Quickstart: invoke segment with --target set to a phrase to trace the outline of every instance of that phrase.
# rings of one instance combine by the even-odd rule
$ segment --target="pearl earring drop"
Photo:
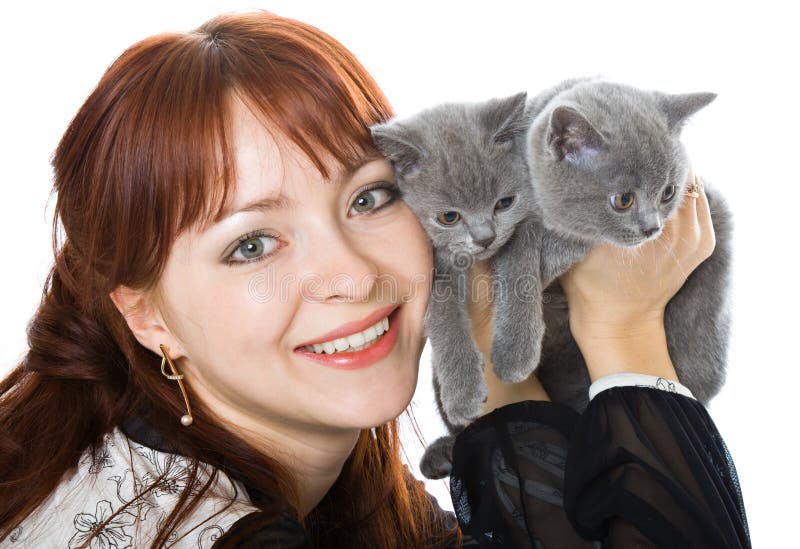
[[[180,420],[182,425],[187,427],[193,424],[193,418],[186,391],[182,381],[184,377],[182,374],[179,374],[173,362],[170,358],[163,344],[159,345],[163,355],[161,363],[161,373],[168,379],[178,381],[179,387],[185,402],[187,410],[187,414],[183,415]],[[165,363],[169,364],[172,375],[168,374],[164,369]]]

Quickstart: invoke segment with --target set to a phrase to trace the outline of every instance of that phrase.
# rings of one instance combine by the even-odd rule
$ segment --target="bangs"
[[[369,131],[369,126],[388,120],[393,114],[387,101],[375,82],[352,54],[330,36],[309,25],[273,16],[261,21],[232,15],[215,18],[195,31],[219,57],[219,83],[227,86],[228,100],[220,112],[223,118],[217,126],[229,128],[228,119],[233,97],[238,98],[264,123],[284,136],[300,150],[326,179],[330,176],[324,158],[331,158],[347,170],[366,156],[377,153]],[[192,212],[202,227],[214,223],[222,217],[227,198],[234,186],[235,174],[229,130],[216,135],[219,164],[213,171],[220,174],[222,191],[209,189],[203,212]]]

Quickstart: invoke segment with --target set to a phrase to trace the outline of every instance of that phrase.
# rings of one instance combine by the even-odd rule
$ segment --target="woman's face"
[[[228,204],[227,217],[203,231],[187,231],[177,239],[158,288],[159,310],[174,339],[169,353],[183,358],[177,364],[196,394],[219,415],[239,426],[271,424],[283,429],[365,428],[379,425],[398,416],[410,401],[416,386],[419,358],[424,344],[423,320],[430,289],[432,250],[424,231],[411,211],[392,191],[395,182],[390,163],[379,157],[365,158],[362,166],[351,173],[332,161],[329,181],[287,140],[277,139],[238,101],[233,110],[237,179],[235,195]],[[390,329],[362,351],[317,355],[302,347],[311,342],[332,341],[331,351],[343,336],[360,333],[374,339],[380,329],[369,330],[389,314]],[[260,200],[269,200],[269,206],[246,206]],[[361,342],[356,334],[350,344]]]

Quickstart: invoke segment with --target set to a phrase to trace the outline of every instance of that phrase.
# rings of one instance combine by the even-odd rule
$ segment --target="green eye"
[[[456,223],[460,220],[460,213],[453,211],[449,211],[438,214],[437,219],[438,222],[444,225],[452,225]]]
[[[233,251],[228,259],[228,263],[232,264],[241,263],[249,263],[253,261],[260,261],[269,257],[277,251],[279,244],[277,235],[261,234],[251,234],[243,236],[238,245]]]
[[[264,253],[264,245],[260,238],[260,237],[249,240],[243,243],[238,249],[242,254],[245,259],[251,259],[259,256]]]
[[[353,206],[355,210],[360,212],[367,211],[373,207],[375,203],[375,199],[370,195],[365,193],[359,196],[354,202]]]
[[[612,207],[616,210],[624,210],[629,208],[633,205],[634,201],[634,193],[629,192],[623,193],[616,194],[611,197],[611,201]]]
[[[351,208],[356,214],[368,212],[376,212],[393,203],[399,196],[399,190],[393,185],[384,183],[378,186],[366,189],[359,193],[356,198],[351,204]]]
[[[227,257],[226,262],[231,265],[236,265],[256,262],[264,260],[270,257],[280,249],[278,234],[271,234],[260,231],[255,231],[242,236],[238,240],[236,247],[231,254]]]
[[[676,190],[676,186],[673,184],[667,186],[664,190],[662,194],[662,201],[666,202],[673,198],[675,194]]]
[[[494,209],[497,210],[502,210],[508,208],[513,202],[513,197],[504,197],[499,200],[496,204]]]

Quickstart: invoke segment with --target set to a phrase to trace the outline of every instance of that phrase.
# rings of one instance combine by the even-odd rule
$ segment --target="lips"
[[[347,351],[330,354],[325,353],[319,354],[306,350],[302,346],[294,350],[299,356],[304,357],[318,364],[340,370],[355,370],[365,368],[378,362],[390,354],[394,347],[398,337],[399,329],[399,318],[402,311],[400,306],[396,306],[389,316],[389,329],[374,343],[369,347],[356,351]]]
[[[396,304],[392,304],[381,308],[375,311],[363,319],[342,324],[341,326],[315,339],[307,341],[295,347],[295,351],[306,346],[333,340],[348,336],[365,330],[393,312],[400,306]]]

